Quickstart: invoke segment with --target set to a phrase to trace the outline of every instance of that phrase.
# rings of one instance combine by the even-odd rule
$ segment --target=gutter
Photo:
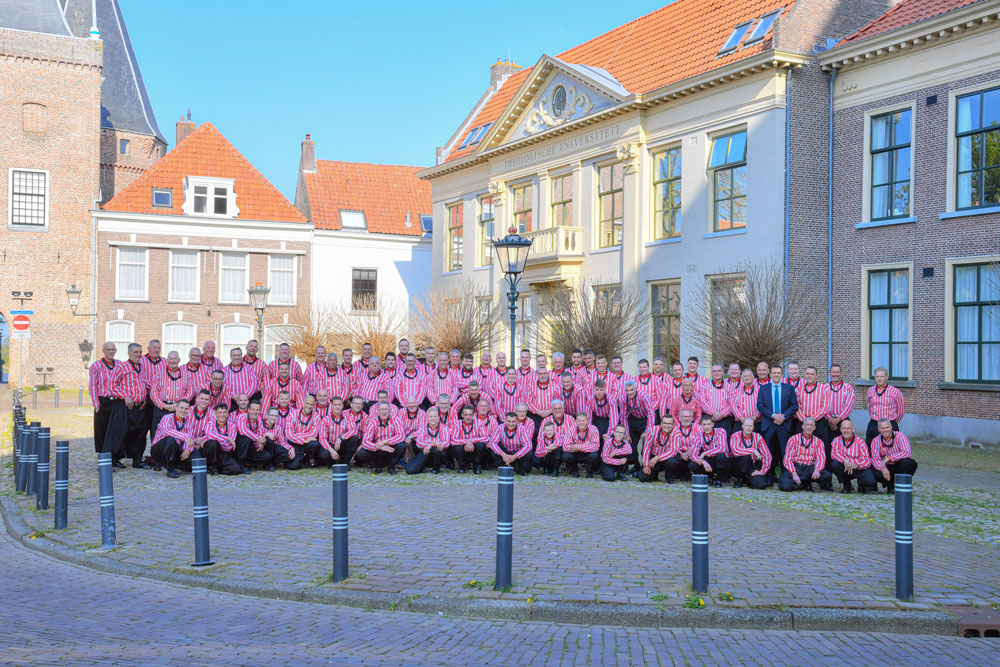
[[[785,98],[785,109],[786,115],[784,168],[785,172],[784,233],[784,288],[783,311],[787,319],[788,315],[788,305],[790,274],[790,210],[791,196],[790,192],[791,172],[789,162],[790,158],[791,120],[790,108],[791,76],[791,68],[786,73]]]
[[[828,360],[827,367],[832,366],[833,342],[833,281],[832,277],[833,265],[833,175],[834,157],[833,153],[834,135],[834,85],[837,74],[839,68],[834,68],[829,79],[828,138],[828,209],[827,232],[828,248],[827,269],[828,275],[827,286],[828,308],[827,356]]]

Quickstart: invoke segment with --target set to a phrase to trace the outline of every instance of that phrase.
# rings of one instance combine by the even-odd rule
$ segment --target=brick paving
[[[590,665],[733,664],[800,665],[807,654],[811,665],[842,665],[848,656],[871,655],[884,664],[965,665],[995,664],[1000,656],[997,640],[934,636],[776,631],[649,629],[455,618],[407,612],[368,611],[324,605],[254,598],[100,573],[27,551],[4,535],[0,536],[0,559],[17,577],[0,577],[0,624],[5,630],[0,637],[2,662],[13,665],[70,664],[77,666],[118,664],[167,665],[295,664],[300,665]]]
[[[407,477],[351,472],[351,577],[338,585],[328,581],[332,561],[330,475],[327,470],[260,472],[247,476],[209,478],[212,554],[218,564],[207,571],[190,569],[193,552],[190,475],[172,481],[159,472],[127,470],[114,474],[119,539],[125,546],[104,556],[141,569],[154,568],[240,582],[461,598],[488,598],[642,603],[666,606],[683,604],[690,580],[690,492],[688,484],[605,483],[599,480],[518,476],[515,488],[514,587],[508,592],[493,592],[496,501],[495,473]],[[711,576],[707,605],[769,607],[895,608],[892,496],[755,492],[747,490],[711,490]],[[934,497],[974,493],[982,505],[995,507],[1000,499],[999,475],[929,467],[918,472],[915,553],[916,606],[986,604],[1000,601],[996,512],[973,512],[986,528],[961,540],[942,536],[942,522],[963,510]],[[69,528],[55,533],[50,512],[38,512],[22,497],[25,521],[54,540],[87,551],[100,543],[95,460],[90,440],[73,441]],[[734,594],[732,603],[719,599],[723,591]]]

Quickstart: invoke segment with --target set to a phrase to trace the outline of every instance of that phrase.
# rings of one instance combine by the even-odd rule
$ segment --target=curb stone
[[[143,578],[162,583],[207,589],[247,596],[347,606],[368,609],[391,610],[480,618],[611,626],[819,631],[941,635],[957,636],[957,619],[948,613],[927,611],[835,609],[828,608],[796,608],[790,611],[751,608],[689,610],[630,604],[541,600],[530,603],[521,600],[409,597],[401,594],[247,583],[179,572],[136,570],[134,566],[95,554],[87,554],[45,537],[30,539],[31,529],[23,519],[16,498],[0,497],[0,509],[8,534],[27,548],[72,564],[111,574]]]

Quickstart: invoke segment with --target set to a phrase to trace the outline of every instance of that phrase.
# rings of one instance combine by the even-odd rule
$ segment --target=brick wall
[[[23,342],[26,386],[43,381],[36,367],[56,369],[48,380],[68,387],[86,383],[86,367],[81,358],[81,344],[86,350],[92,342],[90,318],[71,316],[64,291],[74,282],[84,291],[79,312],[89,313],[91,218],[89,212],[98,196],[98,170],[100,90],[102,56],[100,42],[0,29],[0,154],[0,258],[3,276],[0,292],[0,312],[9,319],[10,310],[19,308],[10,293],[12,289],[35,292],[32,301],[24,306],[34,311],[30,340]],[[9,226],[9,171],[11,167],[49,170],[49,219],[47,229],[16,229]],[[18,342],[13,341],[10,360],[4,362],[14,386],[18,377]],[[24,104],[39,105],[28,107],[28,128],[24,127]]]
[[[940,390],[937,385],[945,379],[945,259],[1000,253],[1000,214],[985,215],[939,220],[939,214],[946,211],[946,186],[952,175],[947,173],[946,153],[954,132],[948,125],[948,91],[993,80],[1000,86],[1000,72],[994,72],[840,110],[835,114],[834,229],[835,265],[834,283],[837,326],[834,335],[835,356],[844,366],[845,378],[867,377],[867,369],[861,369],[861,329],[867,326],[867,312],[861,307],[861,265],[913,261],[911,351],[913,388],[902,388],[908,411],[924,414],[992,419],[998,418],[998,395],[994,392]],[[913,150],[915,167],[912,179],[912,214],[918,218],[916,223],[856,230],[855,225],[861,221],[864,151],[865,111],[894,105],[907,106],[915,102]],[[922,277],[924,268],[934,269],[932,277]],[[859,388],[859,407],[863,406],[864,387]],[[926,98],[936,95],[937,102],[928,106]]]
[[[102,127],[100,143],[100,180],[101,204],[105,203],[132,182],[166,153],[166,144],[153,136],[117,130]],[[129,142],[127,155],[120,152],[120,143],[123,139]]]

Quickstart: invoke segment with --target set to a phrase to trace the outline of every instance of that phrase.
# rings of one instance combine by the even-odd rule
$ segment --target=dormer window
[[[230,179],[190,176],[185,181],[184,204],[182,208],[183,212],[188,215],[230,218],[238,217],[239,211],[236,205],[236,194],[234,190],[234,180]]]

